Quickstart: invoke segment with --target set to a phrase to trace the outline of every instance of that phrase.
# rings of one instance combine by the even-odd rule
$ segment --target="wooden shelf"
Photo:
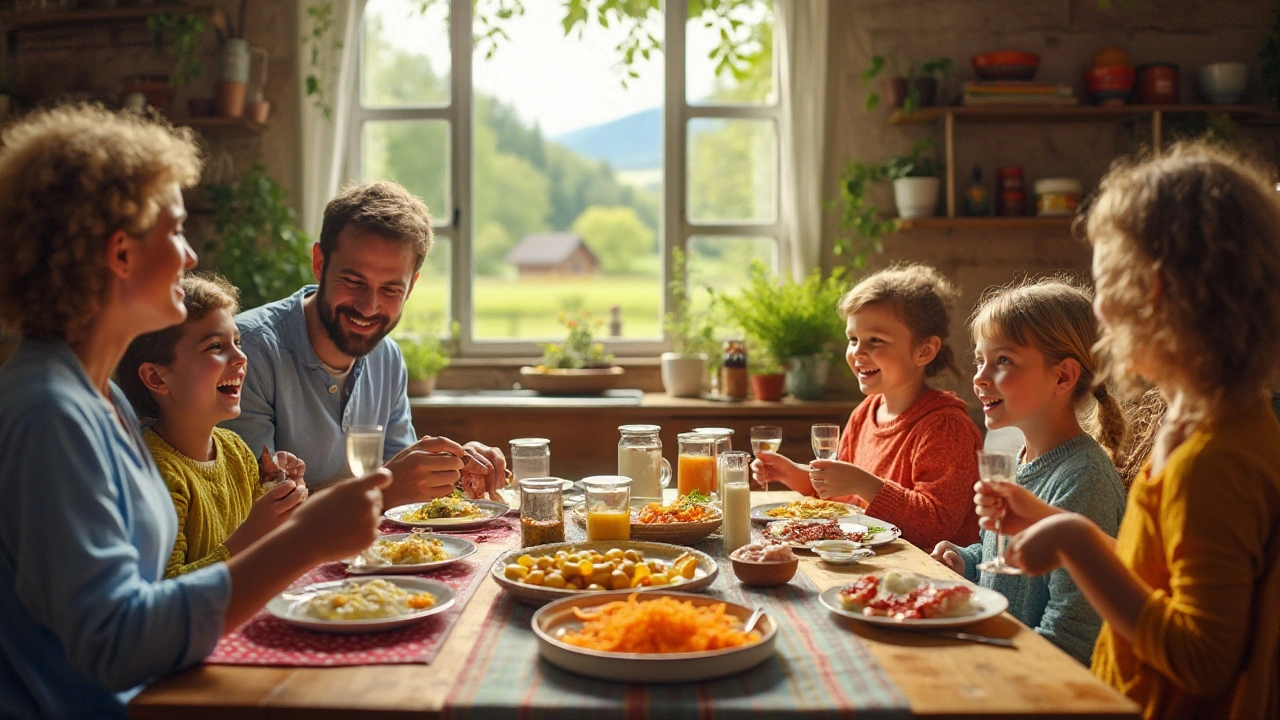
[[[971,230],[991,230],[995,231],[1006,230],[1031,229],[1068,230],[1071,226],[1074,217],[998,216],[988,217],[931,217],[899,220],[900,230],[922,229]]]
[[[1280,111],[1258,106],[1224,105],[1178,105],[1066,106],[1010,105],[961,106],[924,108],[907,116],[898,110],[887,119],[890,125],[926,124],[941,120],[950,114],[957,123],[1044,122],[1102,122],[1123,119],[1135,119],[1156,114],[1175,115],[1206,113],[1226,114],[1242,120],[1269,122],[1280,122]]]
[[[266,130],[267,126],[244,117],[237,118],[233,117],[187,117],[189,118],[174,120],[175,124],[190,127],[202,133],[219,133],[260,134]]]
[[[210,6],[156,5],[145,5],[136,7],[99,9],[41,10],[0,13],[0,26],[9,31],[65,29],[97,25],[108,25],[129,22],[144,22],[150,16],[164,14],[192,14],[204,17],[217,32],[220,40],[226,36],[228,27],[227,15],[220,7]]]

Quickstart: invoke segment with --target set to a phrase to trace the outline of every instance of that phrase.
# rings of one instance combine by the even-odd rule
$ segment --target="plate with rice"
[[[451,607],[457,598],[454,590],[443,583],[411,576],[387,577],[375,576],[317,583],[284,591],[267,602],[266,609],[271,615],[294,626],[321,632],[345,634],[381,632],[418,622]]]

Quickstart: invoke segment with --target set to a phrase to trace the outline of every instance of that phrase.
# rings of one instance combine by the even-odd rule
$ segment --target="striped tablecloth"
[[[761,666],[742,674],[711,682],[668,685],[631,685],[589,679],[561,671],[539,658],[531,621],[534,609],[517,603],[505,594],[494,603],[459,681],[445,702],[444,717],[456,720],[480,720],[555,718],[562,720],[654,717],[666,720],[713,717],[717,720],[859,717],[880,718],[909,717],[907,700],[853,634],[840,628],[817,600],[817,588],[801,572],[782,588],[765,589],[742,586],[734,577],[728,560],[720,558],[720,573],[707,594],[750,606],[762,605],[779,626],[775,656]],[[709,541],[698,548],[718,556],[718,541]]]

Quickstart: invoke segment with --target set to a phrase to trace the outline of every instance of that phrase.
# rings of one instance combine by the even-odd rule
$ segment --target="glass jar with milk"
[[[672,473],[669,462],[663,458],[660,425],[624,425],[619,427],[621,438],[618,447],[618,475],[632,478],[631,498],[662,502],[662,490],[669,485]]]

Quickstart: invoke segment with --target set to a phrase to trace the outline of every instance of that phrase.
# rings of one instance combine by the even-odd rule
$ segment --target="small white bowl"
[[[1226,105],[1235,104],[1241,100],[1246,92],[1249,71],[1249,67],[1246,63],[1228,62],[1221,62],[1198,67],[1198,78],[1201,95],[1209,104]]]
[[[823,561],[837,565],[853,564],[876,554],[873,549],[863,547],[858,543],[846,540],[821,540],[813,543],[811,548]]]

